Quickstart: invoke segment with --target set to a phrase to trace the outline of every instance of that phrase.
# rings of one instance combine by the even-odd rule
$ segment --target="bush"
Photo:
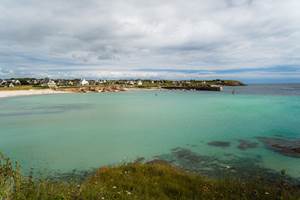
[[[0,200],[7,200],[74,200],[81,199],[79,200],[128,199],[158,200],[171,199],[203,199],[207,200],[212,199],[239,199],[262,199],[299,199],[300,195],[299,188],[291,186],[279,184],[267,184],[259,180],[246,182],[239,180],[214,180],[191,173],[182,170],[163,162],[154,162],[146,164],[138,163],[134,163],[113,167],[102,167],[81,181],[70,181],[39,179],[33,179],[32,175],[26,176],[22,176],[18,164],[14,164],[7,158],[1,155],[0,160]]]

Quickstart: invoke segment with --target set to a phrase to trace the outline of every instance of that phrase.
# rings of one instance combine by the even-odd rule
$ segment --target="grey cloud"
[[[0,4],[0,65],[17,70],[20,66],[30,70],[46,71],[59,68],[66,69],[73,65],[88,71],[87,66],[96,66],[100,69],[110,70],[155,67],[159,68],[163,67],[195,69],[222,69],[282,65],[300,65],[300,59],[300,15],[299,10],[300,4],[299,0],[197,0],[188,1],[180,0],[151,1],[141,0],[113,0],[109,1],[99,0],[54,0],[50,1],[30,0],[2,0]]]

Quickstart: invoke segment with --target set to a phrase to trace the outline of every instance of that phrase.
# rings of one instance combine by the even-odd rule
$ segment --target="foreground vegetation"
[[[266,184],[259,180],[245,182],[238,180],[213,180],[191,173],[182,170],[162,162],[154,162],[146,164],[136,163],[128,164],[116,167],[103,167],[81,181],[77,181],[47,180],[48,179],[37,180],[30,176],[25,177],[21,175],[19,166],[14,164],[7,158],[1,156],[0,161],[0,199],[4,200],[21,200],[25,199],[34,200],[58,200],[113,199],[136,199],[140,200],[175,199],[203,199],[207,200],[212,199],[239,199],[300,199],[300,191],[296,187],[289,186],[281,180],[271,185]]]

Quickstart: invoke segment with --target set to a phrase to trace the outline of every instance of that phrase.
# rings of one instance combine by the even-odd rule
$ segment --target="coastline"
[[[42,95],[59,94],[82,93],[103,93],[118,92],[139,91],[157,91],[178,90],[190,90],[195,91],[199,90],[214,91],[221,91],[224,89],[217,89],[219,88],[215,89],[204,89],[188,89],[184,87],[183,88],[177,87],[129,87],[109,86],[87,86],[83,87],[62,87],[53,89],[49,88],[24,89],[11,89],[1,90],[0,88],[0,99],[3,98],[25,96]]]
[[[60,91],[48,89],[32,89],[28,90],[5,90],[1,91],[0,89],[0,99],[3,98],[14,97],[21,96],[25,96],[42,95],[59,94],[71,93],[72,92],[64,91]]]
[[[111,92],[132,91],[151,90],[160,90],[158,89],[153,89],[135,88],[122,88],[122,90],[112,90],[100,92],[90,91],[80,91],[80,89],[62,89],[58,90],[48,89],[39,89],[21,90],[0,90],[0,99],[5,98],[23,96],[27,96],[42,95],[61,94],[80,93],[91,93],[89,92],[100,93]]]

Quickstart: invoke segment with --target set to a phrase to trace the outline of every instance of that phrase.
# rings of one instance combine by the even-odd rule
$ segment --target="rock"
[[[257,139],[264,143],[267,148],[274,151],[286,156],[295,157],[300,158],[300,140],[298,139],[293,140],[289,139],[276,138],[272,137],[257,137]]]

